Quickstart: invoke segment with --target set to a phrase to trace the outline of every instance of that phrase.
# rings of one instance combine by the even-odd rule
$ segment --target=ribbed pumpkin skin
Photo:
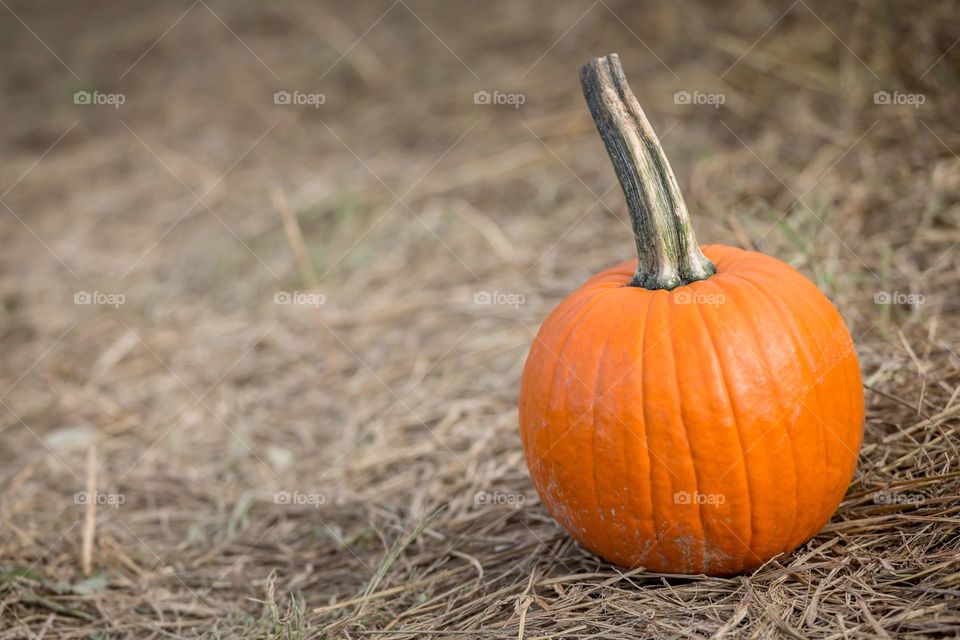
[[[859,366],[850,334],[836,309],[812,283],[786,264],[765,255],[720,245],[701,247],[718,268],[716,275],[669,291],[627,287],[637,265],[631,260],[598,274],[562,302],[545,321],[527,359],[520,395],[521,434],[532,481],[548,511],[581,545],[615,564],[669,573],[727,575],[751,570],[778,553],[792,550],[817,533],[836,510],[851,480],[862,438],[864,405]]]

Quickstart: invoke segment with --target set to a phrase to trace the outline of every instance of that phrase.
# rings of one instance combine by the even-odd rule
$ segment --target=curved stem
[[[617,53],[593,60],[579,69],[583,92],[600,135],[607,149],[626,199],[633,227],[639,260],[637,271],[630,285],[650,289],[672,289],[694,281],[705,279],[716,272],[716,267],[702,252],[696,241],[684,200],[666,157],[654,132],[627,82]]]

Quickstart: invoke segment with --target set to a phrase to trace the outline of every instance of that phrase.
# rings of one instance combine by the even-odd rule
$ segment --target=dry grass
[[[654,8],[626,2],[328,3],[7,2],[0,11],[4,116],[0,121],[2,198],[0,424],[0,638],[601,637],[954,637],[960,634],[960,356],[960,166],[956,111],[960,81],[959,11],[949,3],[887,2],[718,5],[706,0]],[[547,312],[589,275],[632,252],[623,200],[579,92],[576,68],[589,57],[616,50],[675,167],[701,240],[758,248],[798,266],[836,302],[856,338],[868,393],[865,443],[855,481],[832,523],[803,548],[741,578],[675,577],[617,570],[582,551],[546,514],[529,484],[515,422],[518,379],[531,338]],[[327,102],[317,109],[272,104],[274,90],[323,92]],[[72,104],[79,89],[124,94],[121,108]],[[524,93],[521,108],[473,104],[477,90]],[[124,504],[87,509],[73,498],[91,482],[106,499],[122,495]],[[724,94],[723,107],[674,104],[679,90]],[[120,307],[72,304],[78,291],[123,294]],[[273,304],[278,290],[323,295],[323,306]],[[925,96],[921,106],[874,104],[880,90]],[[483,290],[524,297],[518,306],[473,304]],[[875,304],[877,292],[923,295],[922,305]],[[279,491],[322,496],[323,505],[274,503]],[[478,491],[525,500],[521,506],[476,504]]]

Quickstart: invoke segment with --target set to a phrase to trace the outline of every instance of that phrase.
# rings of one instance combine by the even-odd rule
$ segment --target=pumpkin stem
[[[639,258],[637,272],[629,285],[649,289],[670,289],[707,278],[716,272],[716,267],[702,252],[695,238],[683,197],[661,146],[637,99],[628,86],[618,55],[614,53],[591,61],[579,69],[585,98],[618,177],[629,209]]]

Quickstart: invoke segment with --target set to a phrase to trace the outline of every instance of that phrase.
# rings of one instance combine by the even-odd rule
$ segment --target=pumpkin
[[[547,511],[584,547],[612,563],[664,573],[729,575],[752,570],[776,555],[793,550],[817,533],[835,512],[852,478],[862,437],[864,403],[860,369],[851,336],[837,310],[815,285],[787,264],[764,254],[721,245],[697,245],[677,182],[655,134],[626,81],[617,54],[595,59],[581,69],[582,90],[625,193],[639,256],[598,273],[565,300],[545,319],[531,348],[522,377],[519,406],[521,437],[532,481]]]

